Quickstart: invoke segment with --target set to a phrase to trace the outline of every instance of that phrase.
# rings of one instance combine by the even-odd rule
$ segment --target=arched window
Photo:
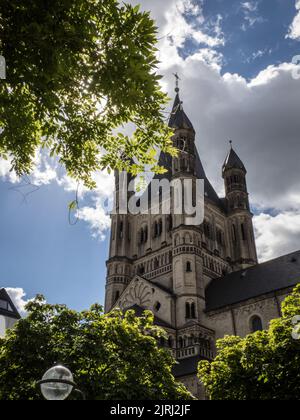
[[[158,227],[158,233],[159,235],[157,236],[161,236],[163,231],[163,224],[162,219],[160,219]]]
[[[186,319],[190,319],[191,317],[191,308],[190,303],[187,302],[186,305]]]
[[[119,298],[120,296],[120,291],[116,291],[115,296],[115,300],[114,300],[116,303]]]
[[[242,237],[243,241],[246,241],[247,237],[246,236],[246,232],[244,223],[242,223],[241,226]]]
[[[138,270],[139,275],[141,275],[141,276],[145,274],[145,269],[144,265],[141,265]]]
[[[123,234],[124,226],[123,222],[120,222],[119,231],[119,238],[122,239],[123,239]]]
[[[181,336],[179,339],[178,345],[179,343],[179,348],[183,348],[183,339]]]
[[[195,303],[192,303],[191,306],[191,319],[196,319],[196,312]]]
[[[253,333],[264,330],[263,329],[263,326],[261,318],[258,316],[253,316],[251,320],[251,329]]]
[[[192,268],[191,263],[189,260],[186,264],[186,272],[190,273],[191,271],[192,273]]]
[[[236,228],[235,225],[232,225],[232,231],[233,241],[236,242],[237,240]]]
[[[159,226],[157,221],[155,221],[154,226],[154,238],[158,237],[159,235]]]
[[[171,336],[168,338],[168,346],[171,348],[173,348],[173,340]]]
[[[148,240],[148,229],[147,225],[144,229],[144,242],[146,243]]]

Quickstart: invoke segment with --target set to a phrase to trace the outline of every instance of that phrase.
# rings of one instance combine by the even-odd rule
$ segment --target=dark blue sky
[[[0,178],[0,287],[23,287],[29,299],[38,293],[44,294],[49,302],[65,303],[75,309],[85,309],[96,301],[103,303],[104,299],[106,269],[105,264],[108,254],[108,239],[102,242],[92,237],[89,226],[82,221],[71,227],[68,222],[68,203],[74,199],[73,194],[67,192],[55,183],[45,186],[29,196],[25,204],[20,194],[11,189],[11,185]],[[300,53],[300,43],[285,37],[296,13],[295,0],[264,0],[248,2],[256,9],[247,18],[241,1],[233,0],[204,0],[203,9],[207,34],[212,34],[212,23],[217,20],[218,15],[222,16],[221,25],[226,45],[215,47],[224,57],[222,72],[238,73],[249,80],[268,66],[291,61],[293,56]],[[195,52],[200,46],[188,39],[180,54],[185,57]],[[153,3],[158,2],[163,0],[153,0]]]

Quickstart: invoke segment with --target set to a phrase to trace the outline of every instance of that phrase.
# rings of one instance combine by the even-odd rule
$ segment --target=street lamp
[[[85,399],[84,394],[79,390],[74,382],[73,376],[70,370],[62,365],[56,365],[45,373],[41,381],[38,382],[39,387],[42,394],[46,400],[66,400],[70,396],[73,391],[79,393],[84,401]]]

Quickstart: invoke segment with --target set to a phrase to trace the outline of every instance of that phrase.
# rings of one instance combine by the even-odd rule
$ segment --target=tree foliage
[[[199,363],[199,378],[203,383],[211,399],[218,400],[300,400],[300,340],[295,340],[292,336],[294,328],[294,317],[300,316],[300,284],[294,291],[294,293],[285,300],[282,306],[282,318],[271,321],[268,331],[259,332],[250,335],[243,339],[238,337],[226,337],[217,343],[218,355],[212,363],[205,361]]]
[[[71,176],[92,187],[91,173],[104,168],[130,171],[135,174],[143,170],[149,164],[155,172],[163,172],[162,168],[158,168],[154,150],[158,147],[167,152],[175,153],[170,139],[171,133],[166,124],[162,108],[167,99],[161,90],[159,83],[160,76],[156,74],[157,63],[155,46],[157,29],[149,13],[141,12],[139,8],[113,0],[0,0],[0,55],[5,56],[7,67],[7,79],[0,82],[0,157],[12,158],[12,167],[18,175],[29,174],[32,169],[35,155],[40,148],[45,148],[63,164]],[[117,130],[128,123],[133,123],[136,129],[131,137]]]
[[[104,316],[101,307],[95,305],[88,311],[79,313],[61,305],[52,305],[44,303],[44,298],[40,296],[27,305],[28,316],[17,323],[14,329],[9,331],[4,339],[0,339],[0,400],[36,400],[42,398],[35,385],[36,381],[40,380],[45,372],[57,362],[63,363],[70,368],[78,385],[86,394],[89,400],[111,399],[136,400],[167,399],[192,399],[190,395],[183,385],[176,382],[171,372],[174,360],[168,351],[158,346],[157,342],[164,332],[153,325],[153,316],[151,312],[145,312],[144,316],[137,318],[132,310],[123,315],[120,310]]]

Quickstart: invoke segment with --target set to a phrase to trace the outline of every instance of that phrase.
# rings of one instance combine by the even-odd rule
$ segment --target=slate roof
[[[300,281],[300,251],[298,251],[279,258],[255,266],[244,270],[232,273],[222,278],[215,279],[210,283],[206,289],[206,310],[211,311],[216,310],[248,300],[266,294],[279,291],[288,288],[294,288]]]
[[[192,357],[180,360],[173,368],[173,374],[176,378],[180,378],[180,377],[192,375],[197,373],[198,369],[198,365],[201,360],[205,360],[205,358],[199,356],[196,356]]]
[[[143,308],[138,305],[133,305],[132,307],[126,308],[125,312],[129,311],[130,310],[134,310],[137,317],[141,317],[143,314],[147,309]],[[170,324],[169,324],[161,319],[155,315],[154,316],[154,324],[161,327],[174,329],[173,328]]]
[[[232,147],[231,149],[227,156],[223,165],[223,171],[230,169],[240,169],[246,172],[247,172],[245,167],[243,163]]]
[[[169,122],[169,127],[175,129],[190,129],[194,131],[195,131],[193,126],[191,122],[185,113],[183,109],[182,103],[180,99],[178,92],[177,94],[174,103],[171,115]]]
[[[7,302],[10,308],[11,309],[5,309],[0,307],[0,315],[15,319],[21,319],[21,317],[19,313],[7,292],[4,288],[0,288],[0,300]]]

